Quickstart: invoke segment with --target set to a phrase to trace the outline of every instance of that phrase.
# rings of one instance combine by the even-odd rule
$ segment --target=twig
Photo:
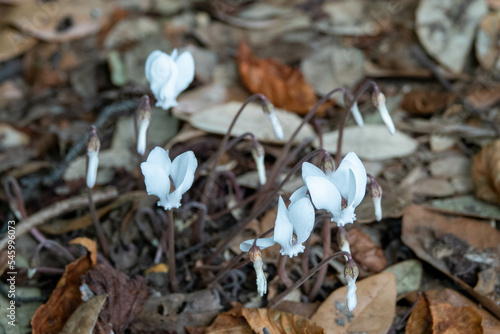
[[[167,260],[169,269],[168,269],[171,287],[173,292],[178,292],[178,283],[176,275],[176,269],[175,246],[174,242],[175,238],[175,224],[173,216],[173,210],[167,210],[168,220],[168,255]]]
[[[286,264],[287,256],[281,255],[280,256],[278,261],[277,268],[278,274],[281,280],[285,285],[287,288],[291,286],[292,286],[293,282],[287,274],[286,271]]]
[[[323,222],[322,232],[323,236],[323,255],[322,259],[326,258],[330,255],[331,251],[331,241],[330,220],[326,217]],[[320,270],[317,278],[310,292],[309,296],[309,300],[314,300],[316,297],[320,289],[323,284],[327,271],[328,267],[324,265]]]
[[[98,217],[92,195],[92,188],[87,188],[87,189],[89,204],[90,211],[93,223],[96,230],[97,236],[101,245],[103,252],[104,256],[108,259],[110,254],[109,250],[109,246],[103,229]]]

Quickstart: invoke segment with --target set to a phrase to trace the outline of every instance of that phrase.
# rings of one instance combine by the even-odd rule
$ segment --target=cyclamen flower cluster
[[[274,233],[273,237],[247,240],[240,244],[241,251],[248,252],[255,245],[260,249],[264,249],[278,243],[281,247],[281,254],[293,257],[304,251],[303,243],[308,239],[314,227],[315,213],[314,207],[318,209],[324,209],[332,214],[332,220],[340,227],[353,222],[356,218],[354,211],[365,196],[367,183],[367,174],[364,166],[355,153],[350,152],[345,157],[336,171],[324,172],[317,167],[307,162],[302,164],[302,176],[306,186],[300,188],[294,192],[290,198],[290,204],[287,208],[282,198],[279,198],[277,217],[275,223]],[[356,284],[355,265],[350,259],[352,263],[348,263],[348,267],[346,279],[348,283],[348,296],[347,300],[349,310],[353,310],[356,304]],[[262,296],[265,292],[266,285],[260,282],[257,289]],[[350,252],[347,241],[342,250]],[[258,272],[257,276],[262,282],[263,273]],[[262,266],[256,267],[262,272]]]

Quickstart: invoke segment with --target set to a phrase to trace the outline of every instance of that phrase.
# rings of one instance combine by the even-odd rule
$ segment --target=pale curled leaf
[[[100,312],[107,298],[107,294],[104,294],[93,297],[84,303],[73,313],[64,326],[59,334],[71,334],[75,333],[88,334],[92,334]]]

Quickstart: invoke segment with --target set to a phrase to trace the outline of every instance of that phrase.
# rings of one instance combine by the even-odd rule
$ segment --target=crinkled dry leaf
[[[439,111],[445,110],[453,100],[454,98],[453,94],[434,91],[416,90],[412,90],[404,95],[401,104],[401,108],[409,113],[413,115],[420,116],[426,116],[431,115]]]
[[[483,147],[479,153],[475,155],[473,159],[472,176],[476,197],[489,202],[500,204],[500,139],[499,139]]]
[[[211,325],[205,329],[205,334],[254,334],[254,332],[250,326],[242,315],[242,307],[243,306],[239,305],[228,311],[220,314],[217,317]]]
[[[90,257],[92,266],[96,265],[97,261],[97,243],[94,241],[88,238],[84,237],[77,237],[69,242],[69,244],[79,244],[86,248],[89,253],[90,253]]]
[[[349,312],[346,305],[346,297],[347,287],[343,287],[336,290],[325,300],[311,319],[319,325],[325,328],[327,334],[352,333],[358,333],[376,334],[374,333],[386,334],[393,322],[396,309],[396,280],[393,273],[381,273],[357,282],[357,291],[356,293],[358,301],[357,305],[353,312]]]
[[[43,40],[51,42],[61,42],[83,37],[93,34],[98,32],[107,18],[111,3],[101,0],[73,0],[62,2],[50,2],[27,1],[14,8],[9,14],[9,21],[24,33],[31,35]]]
[[[312,87],[306,82],[300,70],[294,69],[273,59],[257,59],[246,43],[242,41],[239,46],[237,59],[241,78],[244,84],[251,92],[264,94],[276,107],[304,114],[308,112],[317,102],[317,98]]]
[[[446,303],[430,303],[430,310],[433,322],[432,330],[433,329],[433,334],[467,333],[474,334],[483,334],[483,329],[481,323],[481,316],[474,308],[465,306],[466,307],[454,307]]]
[[[59,333],[70,316],[82,303],[81,294],[79,288],[81,284],[81,276],[87,272],[92,266],[91,253],[89,253],[66,266],[65,272],[59,281],[56,288],[52,293],[47,303],[43,304],[35,313],[31,321],[34,334],[55,334]]]
[[[128,326],[139,313],[148,294],[147,284],[144,278],[139,276],[133,280],[123,273],[105,264],[98,264],[86,273],[83,281],[95,295],[107,294],[109,298],[104,308],[99,315],[99,319],[96,325],[96,330],[100,333],[110,333],[111,329],[116,333],[123,333]]]
[[[432,0],[420,0],[416,13],[416,31],[420,41],[428,53],[440,63],[455,73],[461,72],[466,62],[472,47],[476,28],[482,16],[488,12],[485,0],[460,0],[443,2],[439,2]]]
[[[419,297],[411,313],[405,328],[405,334],[432,334],[432,320],[429,308],[429,303],[424,296],[419,296]]]
[[[279,311],[278,310],[262,308],[245,308],[241,311],[243,316],[255,333],[262,334],[266,333],[263,328],[267,328],[270,333],[283,334],[299,334],[303,333],[318,334],[325,333],[325,329],[319,326],[312,321],[304,317],[297,315]]]
[[[387,261],[384,255],[383,250],[372,241],[369,235],[368,235],[357,228],[353,228],[348,231],[351,248],[351,252],[353,257],[356,262],[366,274],[378,273],[387,267]]]
[[[61,331],[60,334],[71,334],[75,333],[88,334],[92,334],[98,318],[98,316],[106,300],[107,296],[106,294],[93,297],[81,305],[70,317]]]
[[[479,253],[474,256],[488,255],[485,250],[492,249],[493,253],[497,252],[500,241],[500,231],[499,231],[486,222],[467,218],[451,218],[431,211],[420,206],[413,205],[406,209],[403,216],[402,237],[402,241],[415,252],[418,257],[429,263],[452,279],[462,288],[483,304],[487,308],[496,315],[500,317],[500,308],[496,301],[489,298],[472,289],[472,287],[452,273],[449,267],[443,257],[437,257],[440,244],[436,244],[436,240],[442,240],[447,236],[454,237],[457,242],[476,249]],[[442,243],[444,249],[449,247]],[[469,261],[463,257],[463,261]]]
[[[37,44],[37,40],[34,38],[21,33],[11,28],[5,28],[0,31],[0,62],[13,58],[22,54]]]

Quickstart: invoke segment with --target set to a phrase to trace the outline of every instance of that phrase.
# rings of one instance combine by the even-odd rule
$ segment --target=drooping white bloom
[[[284,136],[282,127],[280,121],[279,121],[275,112],[274,109],[269,109],[268,117],[270,121],[274,132],[277,139],[283,140]]]
[[[93,125],[90,134],[87,149],[88,162],[87,166],[87,170],[86,183],[88,188],[92,188],[95,186],[96,180],[99,161],[98,154],[100,147],[100,142],[98,136],[97,138],[96,129]]]
[[[274,236],[266,238],[257,239],[256,246],[262,249],[269,247],[277,243],[281,245],[280,253],[291,257],[295,256],[304,251],[305,247],[301,244],[308,239],[314,227],[315,214],[314,209],[309,198],[306,194],[307,190],[305,186],[295,191],[290,198],[291,202],[287,210],[287,208],[282,198],[279,199],[278,208],[274,231]],[[251,239],[240,244],[240,249],[246,253],[252,246],[255,239]]]
[[[386,105],[386,99],[384,94],[379,91],[375,91],[372,96],[372,101],[373,103],[380,113],[382,119],[386,125],[387,129],[391,135],[395,135],[395,127],[389,112]]]
[[[183,194],[191,187],[194,180],[194,175],[198,164],[195,156],[192,151],[184,152],[172,161],[170,159],[167,151],[160,147],[156,147],[150,153],[146,161],[141,164],[141,169],[145,179],[146,189],[148,194],[157,196],[159,198],[158,205],[163,207],[167,210],[174,208],[178,208]],[[171,192],[171,179],[175,188]]]
[[[265,274],[263,270],[263,263],[262,258],[260,258],[254,261],[254,268],[256,272],[257,282],[257,290],[259,293],[261,297],[267,292],[267,280],[265,276]]]
[[[168,109],[177,105],[177,97],[181,92],[187,88],[194,78],[194,60],[190,52],[187,51],[178,56],[177,49],[174,49],[171,55],[165,53],[158,50],[152,52],[147,58],[145,66],[145,74],[147,79],[150,84],[151,89],[157,101],[156,106],[164,109]]]
[[[350,151],[342,161],[339,167],[335,172],[326,174],[317,167],[309,163],[305,162],[302,167],[302,175],[311,196],[311,199],[317,209],[324,209],[328,211],[333,215],[332,220],[341,226],[354,221],[355,217],[354,211],[364,197],[366,190],[367,179],[365,167],[355,153]],[[347,202],[343,204],[343,199]]]
[[[352,312],[356,306],[357,304],[357,299],[356,292],[357,288],[354,279],[353,281],[349,281],[347,285],[347,291],[346,298],[348,310]]]
[[[370,184],[368,188],[373,201],[375,212],[375,216],[377,221],[380,221],[382,218],[382,211],[381,200],[383,192],[383,189],[373,176],[368,174],[368,178],[370,179]]]
[[[354,101],[354,102],[351,108],[351,112],[354,118],[354,119],[358,126],[363,127],[364,125],[364,121],[358,106],[357,101]]]
[[[137,145],[137,150],[140,155],[144,155],[146,149],[147,139],[147,131],[150,123],[151,115],[150,111],[146,110],[142,111],[141,111],[139,123],[139,127]]]
[[[264,149],[261,144],[259,146],[252,149],[252,155],[256,165],[260,184],[263,185],[267,182],[266,174],[264,160],[265,156],[264,153]]]

